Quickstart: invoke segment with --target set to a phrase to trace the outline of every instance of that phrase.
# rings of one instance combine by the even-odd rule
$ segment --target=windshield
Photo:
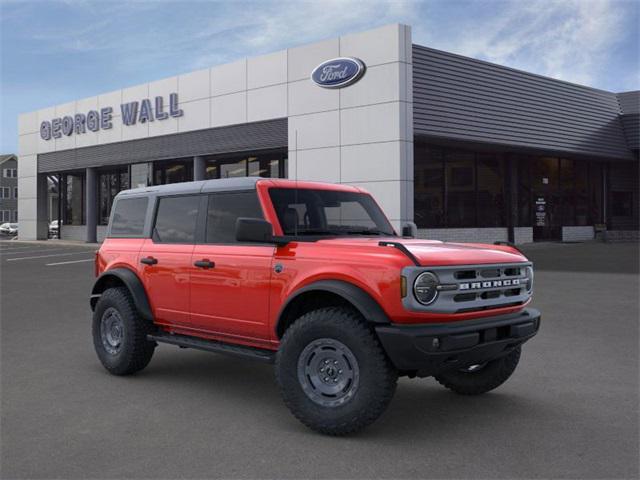
[[[361,193],[327,190],[274,188],[269,190],[271,199],[284,235],[395,235],[393,229],[384,214],[374,201],[370,195]]]

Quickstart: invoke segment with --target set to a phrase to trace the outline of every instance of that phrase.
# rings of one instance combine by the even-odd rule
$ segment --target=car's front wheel
[[[155,348],[155,342],[147,341],[147,335],[150,331],[151,325],[139,315],[128,290],[122,286],[117,288],[110,288],[103,292],[95,307],[92,325],[92,331],[94,347],[99,358],[104,367],[111,373],[117,375],[126,375],[134,373],[145,368],[151,359]]]
[[[356,432],[371,424],[385,411],[395,392],[398,374],[386,357],[376,337],[358,313],[348,308],[329,307],[309,312],[296,320],[283,336],[276,362],[276,379],[286,405],[300,421],[315,431],[332,435],[343,435]]]

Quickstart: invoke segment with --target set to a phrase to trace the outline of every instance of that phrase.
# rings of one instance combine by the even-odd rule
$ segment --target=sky
[[[503,0],[359,1],[346,0],[284,1],[247,1],[77,0],[0,0],[0,153],[17,152],[17,120],[18,114],[235,60],[396,22],[412,24],[414,43],[452,52],[576,83],[616,92],[640,89],[640,0]]]

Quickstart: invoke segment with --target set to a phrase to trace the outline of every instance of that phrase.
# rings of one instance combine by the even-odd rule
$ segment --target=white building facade
[[[536,229],[551,228],[553,193],[540,190],[517,191],[520,160],[509,160],[514,153],[547,165],[539,158],[555,157],[561,170],[563,154],[573,162],[616,160],[637,169],[637,149],[617,146],[587,152],[549,140],[522,142],[517,134],[493,137],[488,131],[513,128],[514,121],[500,119],[497,110],[479,107],[462,115],[469,125],[451,113],[488,97],[472,79],[454,91],[463,71],[484,83],[483,68],[495,76],[495,81],[513,82],[506,75],[541,77],[413,45],[410,26],[395,24],[369,30],[118,90],[20,115],[19,120],[19,230],[21,239],[47,239],[49,221],[61,219],[60,237],[92,242],[103,238],[113,196],[121,189],[152,184],[247,175],[273,176],[359,185],[373,194],[398,230],[415,219],[422,236],[445,239],[525,242],[534,240]],[[326,62],[346,58],[363,63],[365,73],[343,88],[325,88],[310,77],[315,68]],[[597,223],[607,223],[612,214],[627,215],[633,228],[634,211],[622,209],[616,212],[568,216],[557,225],[561,236],[593,238]],[[595,95],[607,115],[618,117],[621,112],[609,107],[609,92],[595,94],[589,87],[571,86],[586,95]],[[550,225],[536,225],[535,209],[537,197],[545,200]],[[47,200],[53,190],[60,198],[58,215],[53,219]],[[442,184],[431,185],[431,173],[441,167],[444,173]],[[473,155],[465,160],[449,158],[454,147]],[[540,128],[528,127],[532,131],[557,129],[537,119]],[[637,198],[637,183],[627,186],[632,201]],[[554,162],[540,176],[553,178]],[[499,213],[488,217],[483,211],[494,207]],[[582,134],[588,137],[600,129],[596,126]],[[482,132],[476,125],[491,126]],[[420,71],[413,71],[418,58]],[[492,87],[500,95],[500,85]]]

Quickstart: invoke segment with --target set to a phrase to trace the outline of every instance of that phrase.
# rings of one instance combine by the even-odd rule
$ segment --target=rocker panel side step
[[[235,345],[213,340],[209,340],[182,335],[159,333],[157,334],[151,334],[147,335],[147,340],[174,345],[185,348],[191,348],[218,353],[228,354],[259,361],[266,363],[274,363],[276,351]]]

